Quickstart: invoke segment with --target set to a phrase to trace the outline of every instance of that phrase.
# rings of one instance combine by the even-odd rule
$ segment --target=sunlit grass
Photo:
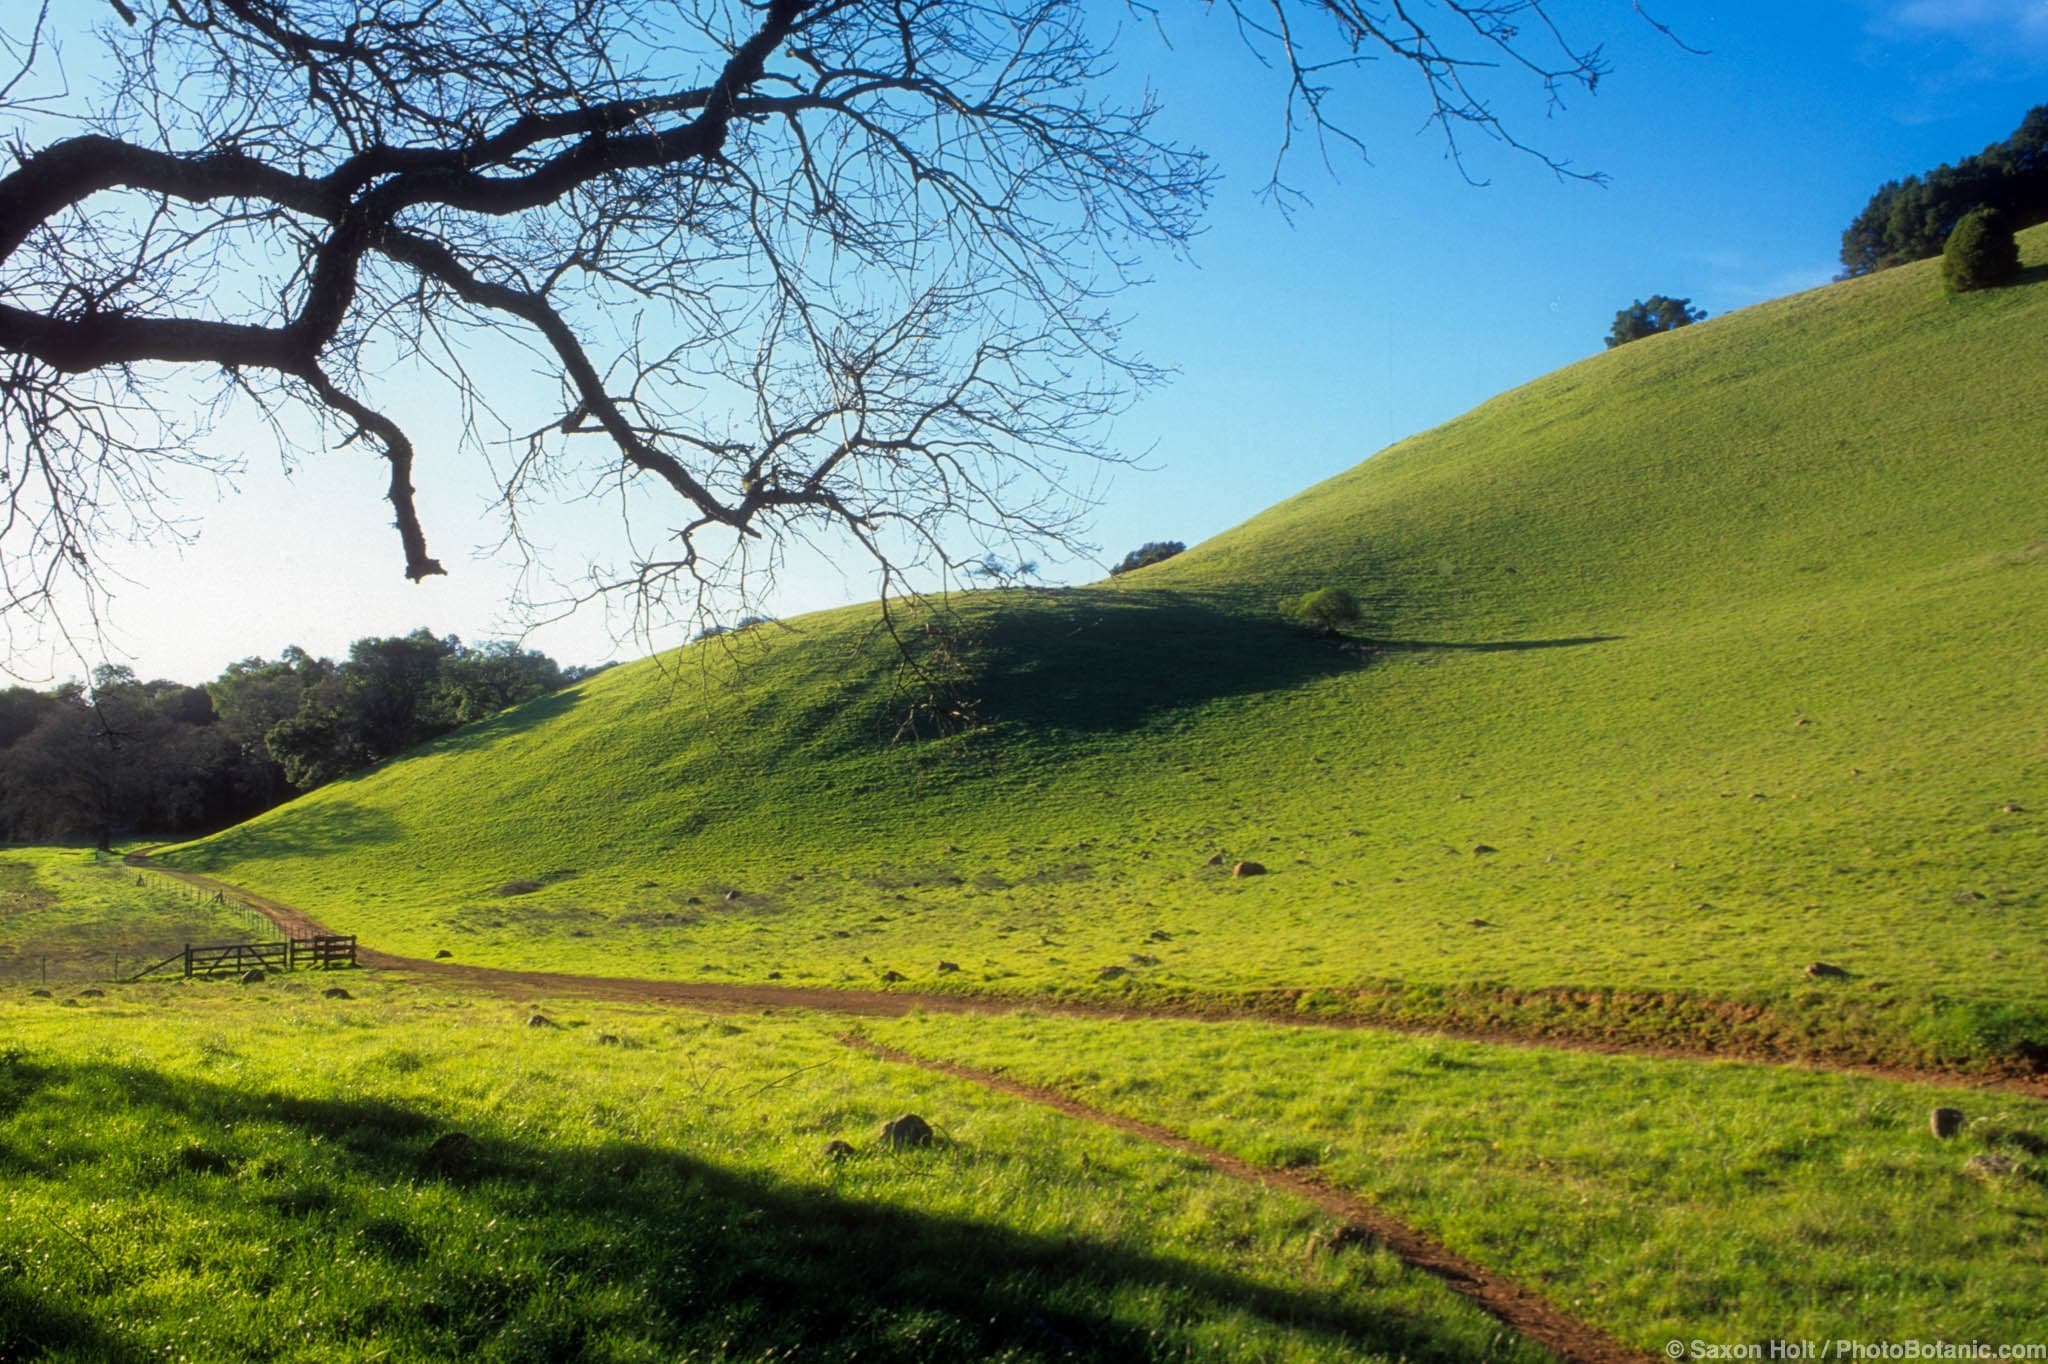
[[[817,616],[609,673],[176,854],[175,860],[289,901],[386,949],[471,962],[633,975],[1047,994],[1222,1001],[1310,989],[1350,1012],[1699,1044],[1720,1041],[1948,1064],[2023,1060],[2048,1042],[2048,672],[2040,668],[2040,622],[2048,617],[2048,278],[2048,229],[2032,231],[2024,284],[1955,299],[1916,266],[1779,301],[1624,347],[1507,394],[1165,563],[1088,590],[964,595],[944,622],[905,621],[917,657],[960,662],[951,687],[985,722],[966,734],[891,742],[924,693],[868,607]],[[1287,626],[1276,601],[1324,584],[1354,589],[1369,613],[1349,648]],[[1240,858],[1272,874],[1233,879]],[[1814,961],[1848,974],[1810,981]]]
[[[1947,1090],[1824,1073],[1237,1024],[1101,1023],[1024,1017],[948,1018],[866,1024],[879,1040],[1053,1087],[1111,1111],[1164,1124],[1252,1161],[1311,1170],[1376,1202],[1653,1353],[1670,1340],[1973,1340],[2011,1344],[2047,1339],[2048,1103],[1997,1092]],[[1945,1141],[1930,1134],[1929,1110],[1946,1104],[1964,1111],[1964,1131]],[[1974,1157],[2011,1161],[2011,1174],[1979,1176],[1965,1170]]]
[[[125,867],[118,857],[84,848],[11,847],[0,850],[0,982],[69,985],[132,975],[190,945],[273,939],[277,931],[266,921],[237,904]]]
[[[8,995],[0,1012],[0,1357],[92,1361],[157,1358],[588,1360],[761,1359],[1537,1359],[1489,1318],[1381,1252],[1310,1253],[1330,1229],[1320,1213],[1121,1136],[844,1048],[826,1023],[798,1017],[719,1017],[542,999],[525,1003],[393,986],[352,973],[235,984],[122,986],[81,1012]],[[881,1123],[911,1111],[938,1129],[930,1150],[890,1152],[877,1142]],[[323,997],[342,978],[354,999]],[[555,1026],[528,1026],[534,1005]]]

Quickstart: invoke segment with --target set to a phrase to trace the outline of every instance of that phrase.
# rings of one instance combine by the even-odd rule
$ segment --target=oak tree
[[[12,1],[0,15],[0,431],[5,453],[0,595],[12,617],[94,584],[108,543],[171,527],[167,470],[232,470],[236,456],[208,438],[229,411],[265,419],[285,452],[327,441],[382,458],[402,571],[416,580],[444,572],[416,508],[414,478],[426,461],[483,460],[516,546],[532,501],[608,490],[634,519],[581,592],[625,592],[652,620],[696,609],[706,590],[746,589],[801,541],[860,546],[879,568],[885,596],[911,571],[970,563],[1072,534],[1074,465],[1112,456],[1103,422],[1157,373],[1121,344],[1113,296],[1193,235],[1213,179],[1201,154],[1162,135],[1152,94],[1113,69],[1118,29],[1180,19],[1164,9],[1047,0],[106,0]],[[1495,101],[1595,87],[1601,51],[1565,29],[1566,0],[1227,0],[1217,9],[1245,40],[1247,88],[1270,72],[1270,105],[1248,94],[1217,119],[1275,118],[1278,147],[1359,145],[1341,113],[1347,89],[1375,70],[1404,71],[1455,154],[1474,135],[1524,150]],[[463,450],[421,449],[394,412],[424,382],[466,420]]]

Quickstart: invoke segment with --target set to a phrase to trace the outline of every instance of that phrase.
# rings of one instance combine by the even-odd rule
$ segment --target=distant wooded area
[[[599,669],[565,668],[544,654],[499,641],[471,645],[421,629],[404,636],[362,639],[340,663],[290,646],[277,660],[243,659],[203,686],[139,678],[129,667],[101,666],[88,683],[73,681],[42,692],[21,686],[0,691],[0,834],[12,842],[94,838],[104,846],[123,832],[196,833],[250,817],[298,794],[467,724],[590,675]]]
[[[2030,109],[2012,136],[1956,163],[1882,185],[1844,233],[1841,248],[1842,277],[1846,278],[1940,255],[1948,235],[1969,211],[1982,207],[2000,210],[2015,230],[2048,220],[2048,104]]]

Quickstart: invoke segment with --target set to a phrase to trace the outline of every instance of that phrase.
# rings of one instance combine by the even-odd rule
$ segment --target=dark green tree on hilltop
[[[2016,230],[2048,220],[2048,104],[2031,109],[2012,136],[1956,163],[1881,185],[1843,235],[1841,250],[1843,279],[1939,255],[1950,233],[1969,211],[1980,206],[2001,210]]]
[[[1658,294],[1646,300],[1638,300],[1616,314],[1613,325],[1605,343],[1608,349],[1652,335],[1677,329],[1706,319],[1707,313],[1691,306],[1691,300],[1672,298]]]
[[[2003,214],[1993,208],[1979,208],[1965,215],[1951,232],[1943,250],[1941,271],[1945,287],[1952,293],[1961,293],[2008,283],[2019,275],[2020,264],[2016,242]]]

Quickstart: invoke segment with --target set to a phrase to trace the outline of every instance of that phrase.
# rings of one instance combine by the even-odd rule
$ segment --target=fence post
[[[192,947],[188,942],[184,950],[184,976],[189,979],[193,974],[193,958]]]

